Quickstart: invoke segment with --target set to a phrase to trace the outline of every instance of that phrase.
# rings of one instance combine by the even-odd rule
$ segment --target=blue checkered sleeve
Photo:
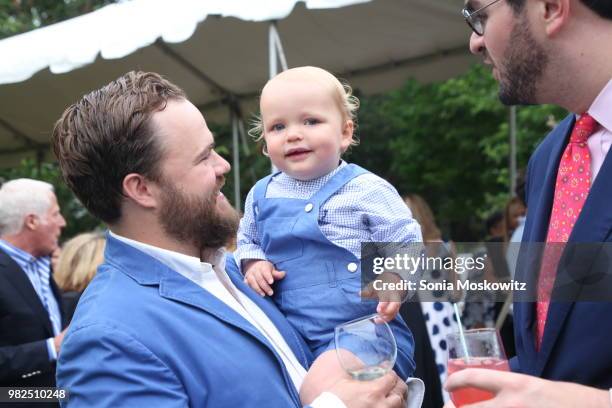
[[[257,240],[257,228],[255,218],[253,212],[253,189],[250,190],[245,201],[244,214],[240,222],[240,224],[237,239],[237,248],[234,254],[235,259],[242,273],[242,261],[252,259],[261,259],[265,261],[266,257]]]

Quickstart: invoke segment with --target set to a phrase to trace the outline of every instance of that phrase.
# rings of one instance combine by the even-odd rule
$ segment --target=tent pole
[[[234,108],[230,104],[230,116],[232,127],[232,149],[233,165],[234,187],[234,199],[235,201],[234,206],[237,211],[241,212],[240,180],[239,138],[239,118]]]
[[[277,62],[278,62],[276,53],[277,51],[275,44],[275,39],[273,33],[275,29],[275,22],[270,22],[268,33],[269,58],[269,79],[273,78],[278,72],[278,67]]]
[[[271,21],[269,27],[268,35],[269,53],[269,78],[271,79],[278,74],[278,63],[280,60],[282,71],[287,70],[288,66],[276,24],[276,21]],[[277,171],[274,165],[271,162],[271,172],[273,173]]]
[[[510,147],[509,158],[509,171],[510,181],[509,185],[511,197],[515,195],[516,182],[517,172],[517,155],[516,124],[517,120],[516,115],[516,106],[511,106],[509,109],[509,138],[510,138],[509,142]]]
[[[250,155],[250,150],[247,141],[247,131],[246,131],[242,114],[240,114],[238,120],[238,128],[239,130],[240,140],[242,144],[243,149],[243,153],[246,157]]]
[[[280,36],[277,29],[276,22],[272,22],[271,27],[271,32],[270,34],[273,38],[275,45],[278,60],[281,64],[282,69],[283,71],[288,69],[288,66],[285,55]]]

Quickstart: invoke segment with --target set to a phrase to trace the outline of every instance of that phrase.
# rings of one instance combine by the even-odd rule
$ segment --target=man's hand
[[[447,391],[451,392],[459,388],[472,387],[488,391],[494,394],[494,398],[480,403],[465,405],[464,408],[571,408],[575,407],[588,408],[610,408],[610,397],[608,391],[565,382],[557,382],[545,380],[539,378],[521,374],[482,369],[465,369],[451,375],[446,382],[445,387]],[[443,408],[454,408],[453,403],[449,403]]]
[[[405,406],[407,386],[393,371],[380,378],[372,381],[360,381],[349,379],[341,379],[329,390],[343,401],[347,408],[366,408],[370,407],[381,408],[399,408]]]
[[[53,340],[56,353],[59,353],[64,336],[68,328],[65,328],[63,331],[56,336],[55,336]]]
[[[273,264],[264,260],[250,260],[245,262],[244,270],[245,272],[245,276],[244,281],[253,289],[262,296],[268,295],[272,297],[273,293],[272,286],[275,281],[284,278],[286,272],[276,270]]]

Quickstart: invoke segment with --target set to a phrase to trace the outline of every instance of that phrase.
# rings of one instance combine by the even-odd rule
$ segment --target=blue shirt
[[[61,331],[61,314],[58,303],[52,291],[50,281],[51,277],[50,262],[50,257],[46,256],[37,258],[4,240],[0,240],[0,248],[12,258],[26,274],[30,281],[42,304],[48,312],[54,335],[58,335]],[[52,337],[47,340],[47,347],[50,361],[57,360],[57,355]]]

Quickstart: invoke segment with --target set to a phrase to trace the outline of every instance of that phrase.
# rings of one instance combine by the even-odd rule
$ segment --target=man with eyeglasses
[[[492,66],[493,75],[499,84],[499,98],[505,105],[556,104],[572,112],[540,144],[530,159],[527,176],[527,200],[529,208],[523,238],[523,242],[578,243],[612,242],[612,158],[609,153],[612,136],[612,0],[468,0],[462,13],[471,29],[470,50],[483,58],[485,64]],[[470,369],[450,376],[445,388],[451,390],[468,386],[489,390],[496,396],[492,400],[467,406],[471,408],[502,407],[612,407],[612,399],[607,389],[612,387],[612,351],[608,334],[612,332],[612,302],[558,302],[550,299],[558,269],[544,263],[538,275],[517,269],[517,280],[531,282],[537,288],[538,302],[515,302],[514,310],[517,357],[511,360],[512,374]]]

